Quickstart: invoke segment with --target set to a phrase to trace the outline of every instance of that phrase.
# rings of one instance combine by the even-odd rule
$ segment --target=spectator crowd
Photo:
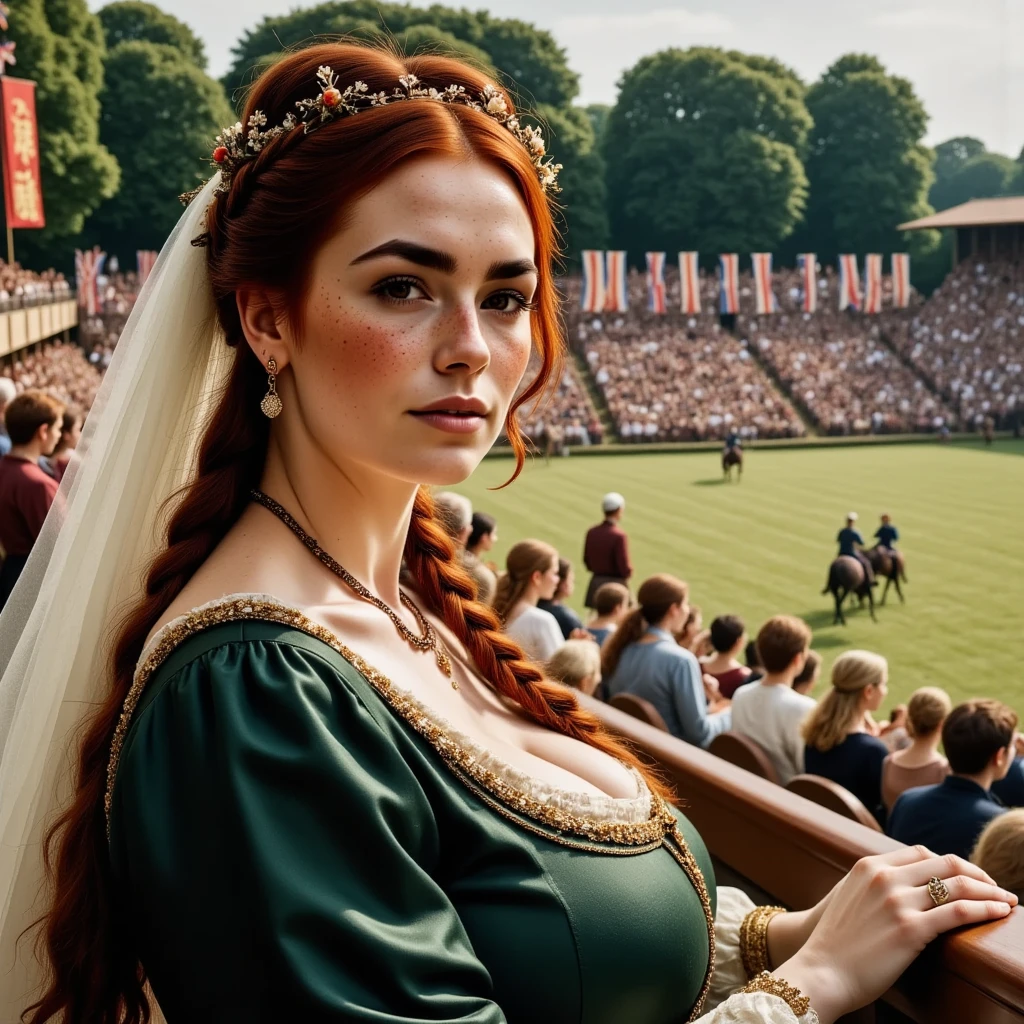
[[[42,272],[31,271],[21,267],[18,262],[10,263],[0,260],[0,312],[67,299],[72,295],[71,286],[62,273],[51,268]]]

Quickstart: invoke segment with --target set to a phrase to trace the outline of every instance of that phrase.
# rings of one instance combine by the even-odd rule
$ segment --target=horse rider
[[[723,454],[727,453],[731,451],[736,451],[742,454],[742,440],[739,434],[735,428],[730,428],[729,432],[725,438]]]
[[[878,547],[884,549],[888,555],[898,563],[901,575],[906,581],[905,570],[903,564],[902,553],[897,550],[895,545],[899,538],[899,530],[891,523],[891,517],[884,512],[881,516],[881,524],[874,534]]]
[[[847,517],[846,526],[838,533],[837,540],[839,547],[839,556],[847,556],[857,559],[864,569],[869,586],[876,586],[873,569],[869,560],[862,550],[865,543],[855,526],[858,516],[856,512],[850,512]]]

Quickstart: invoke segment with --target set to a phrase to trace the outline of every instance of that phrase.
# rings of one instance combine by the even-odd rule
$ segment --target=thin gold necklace
[[[434,628],[414,602],[404,591],[400,591],[400,599],[415,617],[422,633],[418,637],[391,607],[375,595],[327,552],[309,535],[286,509],[259,489],[253,488],[250,493],[253,500],[266,508],[281,520],[325,566],[342,579],[353,592],[385,613],[391,620],[402,637],[414,648],[420,651],[429,651],[434,654],[439,668],[450,681],[454,689],[459,689],[458,682],[454,679],[450,658],[441,646]]]

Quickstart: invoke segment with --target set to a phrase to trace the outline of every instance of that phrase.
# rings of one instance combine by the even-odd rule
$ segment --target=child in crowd
[[[907,706],[907,731],[911,744],[906,748],[890,754],[883,763],[882,776],[882,795],[886,810],[890,811],[897,798],[906,790],[941,782],[949,772],[949,763],[938,751],[943,725],[952,707],[949,696],[941,688],[925,687],[914,692]]]
[[[548,677],[589,695],[593,695],[601,681],[601,667],[600,648],[594,640],[573,639],[568,641],[550,658],[545,667]]]
[[[598,645],[603,644],[607,638],[621,623],[630,610],[630,595],[627,587],[621,583],[610,582],[601,585],[593,596],[595,615],[586,628]]]
[[[718,689],[722,698],[731,699],[736,691],[749,680],[752,671],[737,660],[746,643],[746,633],[744,621],[736,615],[718,616],[711,624],[709,637],[713,653],[702,660],[702,669],[705,674],[713,677],[718,683]]]
[[[735,692],[732,702],[732,729],[761,745],[774,765],[780,784],[785,785],[804,770],[804,746],[800,731],[803,722],[816,706],[814,700],[794,690],[793,682],[804,668],[811,639],[811,630],[802,620],[791,616],[776,616],[766,622],[757,636],[757,646],[765,671],[763,679],[742,686]]]
[[[800,673],[793,680],[793,690],[805,696],[809,696],[819,682],[822,666],[822,659],[819,653],[813,650],[808,650],[804,666]]]
[[[971,860],[986,872],[1001,886],[1024,898],[1024,809],[1013,809],[993,819],[983,830],[972,855]]]

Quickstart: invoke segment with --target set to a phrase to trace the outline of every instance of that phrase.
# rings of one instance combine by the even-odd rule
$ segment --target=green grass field
[[[548,540],[578,567],[577,591],[570,603],[580,609],[587,577],[581,566],[583,534],[598,519],[602,493],[617,489],[628,499],[624,527],[629,533],[635,585],[654,572],[667,571],[686,579],[707,623],[717,614],[740,613],[753,633],[766,617],[781,612],[802,616],[814,629],[814,645],[829,664],[844,648],[862,647],[883,653],[891,662],[890,706],[924,684],[944,686],[954,700],[983,695],[999,697],[1024,712],[1024,443],[1003,441],[989,451],[973,446],[908,445],[748,452],[743,484],[721,484],[718,453],[616,455],[533,460],[510,488],[493,491],[510,473],[510,459],[487,460],[459,490],[499,519],[499,539],[492,557],[500,564],[512,543],[529,536]],[[903,607],[892,591],[875,624],[850,601],[847,627],[832,626],[831,598],[820,594],[844,515],[857,509],[866,540],[875,530],[880,511],[889,510],[901,532],[909,579]]]

